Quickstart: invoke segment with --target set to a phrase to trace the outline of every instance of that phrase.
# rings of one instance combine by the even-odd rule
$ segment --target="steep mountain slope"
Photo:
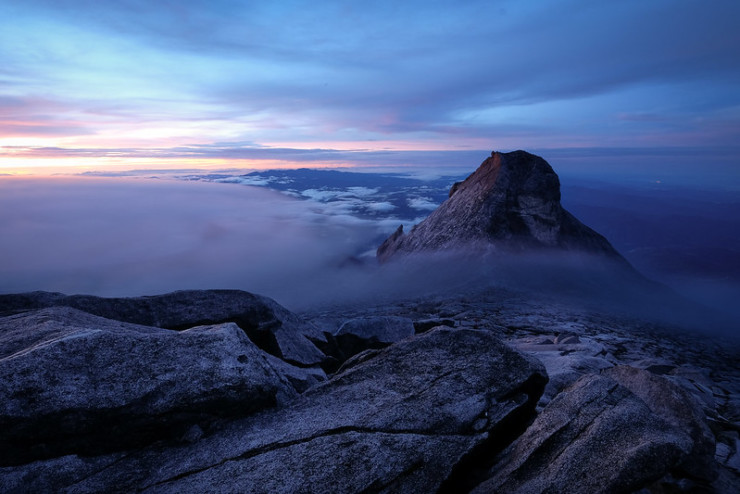
[[[518,251],[535,248],[559,249],[589,252],[626,262],[604,237],[582,223],[562,207],[560,201],[560,181],[550,165],[542,158],[523,151],[504,153],[494,151],[469,178],[452,186],[449,198],[427,218],[406,234],[401,227],[378,248],[377,255],[379,261],[384,262],[397,255],[417,252],[481,248]]]

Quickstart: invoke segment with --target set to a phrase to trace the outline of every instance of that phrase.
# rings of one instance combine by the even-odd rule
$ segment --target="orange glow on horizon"
[[[146,158],[113,158],[109,157],[95,158],[68,157],[64,158],[0,158],[0,175],[46,176],[64,174],[77,174],[87,172],[120,172],[138,170],[167,170],[190,169],[207,171],[212,170],[237,169],[254,170],[308,168],[352,168],[357,166],[351,163],[294,162],[281,160],[213,159],[172,158],[168,159]]]
[[[436,143],[404,141],[358,141],[284,142],[272,142],[263,146],[266,150],[279,148],[301,150],[324,149],[344,153],[344,159],[320,161],[320,158],[294,161],[289,159],[269,158],[226,158],[158,156],[156,154],[166,154],[177,147],[127,149],[123,148],[69,147],[69,143],[46,139],[43,146],[39,146],[39,139],[29,138],[0,138],[0,175],[38,175],[77,174],[85,172],[120,172],[136,170],[167,170],[188,169],[209,171],[229,169],[250,170],[311,168],[353,168],[372,165],[363,160],[364,165],[353,162],[351,153],[419,151],[456,151],[475,148],[471,146],[452,147],[441,142]],[[481,142],[481,146],[490,147],[490,143]],[[179,144],[186,148],[197,144]],[[164,142],[168,147],[174,142]],[[143,156],[131,156],[138,153]]]

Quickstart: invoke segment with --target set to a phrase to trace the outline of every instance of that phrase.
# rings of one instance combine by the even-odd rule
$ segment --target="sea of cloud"
[[[171,180],[78,177],[41,179],[4,178],[0,183],[0,293],[41,290],[116,296],[151,294],[186,288],[238,288],[278,297],[324,272],[365,251],[385,232],[397,227],[397,222],[369,221],[345,214],[329,214],[314,202],[300,200],[266,189],[200,182],[195,183]]]
[[[256,186],[165,178],[88,177],[54,178],[0,177],[0,294],[39,290],[112,296],[136,296],[185,289],[236,288],[266,295],[293,309],[304,309],[336,303],[377,301],[443,291],[454,293],[490,283],[507,288],[536,289],[553,292],[601,291],[603,299],[617,299],[628,284],[605,275],[601,267],[584,258],[514,258],[491,256],[484,269],[479,258],[433,257],[378,267],[373,255],[376,247],[401,223],[408,229],[422,218],[399,219],[390,204],[372,188],[349,187],[346,191],[329,191],[332,197],[313,192],[290,195]],[[700,211],[701,197],[695,196],[685,211],[676,205],[678,197],[650,192],[641,195],[616,189],[565,189],[567,207],[607,237],[644,273],[667,282],[694,301],[725,310],[740,321],[740,314],[733,299],[738,293],[735,229],[734,201]],[[685,273],[687,255],[707,247],[699,240],[723,244],[726,254],[718,272],[708,271],[705,262],[697,266],[698,272]],[[684,275],[673,279],[640,257],[641,250],[629,249],[635,242],[651,240],[661,262],[672,259],[668,274]],[[416,190],[409,197],[415,208],[430,210],[433,204]],[[682,238],[682,244],[695,250],[670,254],[666,249]],[[634,298],[624,303],[645,313],[644,304]],[[357,214],[375,206],[379,215]],[[608,200],[604,207],[593,202],[598,198]],[[682,191],[680,198],[685,204],[690,196]],[[699,217],[692,222],[689,212]]]

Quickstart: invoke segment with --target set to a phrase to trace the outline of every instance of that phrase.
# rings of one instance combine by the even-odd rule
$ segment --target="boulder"
[[[415,327],[413,321],[409,318],[393,316],[377,316],[373,317],[352,319],[345,322],[334,334],[334,338],[342,355],[340,359],[342,361],[364,350],[382,348],[415,334]]]
[[[416,333],[422,333],[439,326],[455,327],[456,323],[454,319],[444,318],[431,318],[427,319],[417,320],[413,322],[414,328]]]
[[[324,336],[320,330],[304,321],[271,299],[239,290],[184,290],[162,295],[127,298],[109,298],[81,295],[68,296],[60,293],[36,292],[18,294],[0,295],[0,315],[7,315],[33,309],[57,306],[71,307],[95,315],[109,319],[147,326],[179,330],[200,326],[232,322],[241,327],[253,342],[266,351],[293,364],[304,366],[318,365],[326,357],[309,339],[323,340]]]
[[[610,377],[592,374],[583,377],[553,399],[522,436],[498,456],[497,464],[489,471],[490,477],[474,489],[474,493],[505,492],[509,493],[560,492],[591,494],[596,493],[633,492],[650,485],[681,465],[695,446],[691,433],[657,414],[639,397]]]
[[[180,437],[194,423],[206,428],[215,418],[254,413],[259,410],[286,403],[298,394],[291,384],[298,377],[286,374],[287,364],[257,348],[234,323],[196,327],[179,332],[109,320],[66,307],[53,307],[0,318],[0,464],[17,464],[36,459],[72,453],[90,455],[136,447],[160,439]],[[294,368],[292,374],[302,372]]]
[[[546,369],[549,377],[548,383],[538,405],[540,408],[548,404],[556,395],[586,374],[598,373],[604,369],[610,368],[613,364],[604,358],[604,346],[588,338],[581,339],[571,334],[564,337],[561,335],[553,340],[541,337],[535,338],[525,338],[509,341],[512,346],[518,350],[533,356],[542,362]]]
[[[603,373],[629,390],[646,403],[652,412],[676,427],[688,433],[693,445],[686,458],[678,467],[682,474],[711,482],[717,475],[714,458],[716,447],[715,437],[706,422],[706,417],[701,407],[690,393],[667,379],[645,370],[623,365],[607,369]]]
[[[571,333],[562,333],[555,337],[554,343],[559,345],[572,344],[577,344],[581,342],[578,335]]]
[[[445,485],[457,485],[469,476],[469,460],[481,449],[502,448],[513,430],[522,430],[532,418],[534,407],[547,379],[543,367],[535,360],[514,351],[486,331],[437,329],[402,341],[371,354],[324,383],[310,389],[285,408],[269,410],[240,421],[235,421],[190,445],[151,446],[122,458],[110,456],[95,474],[86,469],[74,480],[64,471],[64,488],[78,492],[123,491],[175,492],[435,492]],[[0,469],[0,480],[24,478],[29,481],[23,488],[42,490],[59,481],[42,462],[21,467]]]

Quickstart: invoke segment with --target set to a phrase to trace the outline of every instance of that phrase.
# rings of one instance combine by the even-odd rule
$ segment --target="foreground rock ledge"
[[[642,332],[642,324],[575,311],[533,299],[510,298],[501,291],[462,296],[454,300],[423,300],[315,315],[310,325],[284,309],[253,314],[256,327],[282,328],[281,317],[291,318],[283,337],[309,340],[302,328],[323,328],[327,339],[320,346],[340,351],[341,335],[350,334],[352,347],[336,361],[342,365],[329,382],[321,369],[292,366],[249,341],[245,328],[223,320],[218,307],[245,325],[238,313],[249,314],[251,293],[186,292],[140,299],[116,299],[110,316],[129,317],[131,307],[185,322],[175,331],[102,318],[60,305],[60,299],[79,303],[81,298],[52,294],[0,295],[0,312],[14,306],[0,321],[0,369],[4,368],[0,404],[5,406],[0,484],[2,492],[402,492],[630,492],[736,492],[738,483],[736,406],[737,368],[719,346],[700,347]],[[114,302],[91,296],[85,303],[91,311]],[[721,382],[700,377],[709,367],[724,375]],[[206,314],[222,323],[189,327]],[[547,378],[540,358],[554,377],[542,395]],[[520,351],[513,350],[496,338],[505,338]],[[689,359],[677,368],[670,359]],[[150,307],[179,300],[173,307]],[[28,300],[47,308],[28,307]]]
[[[473,490],[475,494],[500,492],[517,493],[564,492],[578,494],[632,492],[648,486],[671,472],[681,478],[688,474],[704,486],[690,492],[707,492],[709,483],[717,476],[712,466],[714,442],[706,425],[695,409],[696,405],[686,393],[667,380],[643,370],[623,366],[609,369],[602,375],[592,374],[584,376],[552,400],[523,435],[502,453],[490,473],[491,477]]]
[[[229,322],[237,324],[257,346],[271,354],[293,364],[301,366],[313,366],[321,363],[325,356],[310,340],[323,340],[323,333],[271,299],[266,297],[239,290],[183,290],[161,295],[126,298],[108,298],[85,295],[67,295],[60,293],[40,292],[0,295],[0,316],[9,315],[29,310],[51,307],[69,307],[112,320],[169,329],[182,330],[198,326],[218,324]]]
[[[504,448],[512,430],[522,429],[530,419],[547,380],[542,364],[511,349],[486,331],[442,329],[401,341],[344,370],[334,378],[307,391],[288,407],[266,412],[232,423],[192,444],[149,447],[123,456],[115,455],[88,460],[72,456],[62,459],[0,470],[0,476],[7,487],[43,490],[59,486],[78,492],[142,490],[148,492],[433,492],[467,478],[473,454]]]
[[[286,403],[298,394],[290,381],[290,366],[257,348],[234,323],[197,327],[180,332],[113,321],[65,307],[53,307],[0,319],[0,465],[16,464],[42,458],[72,453],[92,455],[135,447],[160,439],[179,437],[194,424],[204,427],[217,417],[244,416],[264,408]]]

